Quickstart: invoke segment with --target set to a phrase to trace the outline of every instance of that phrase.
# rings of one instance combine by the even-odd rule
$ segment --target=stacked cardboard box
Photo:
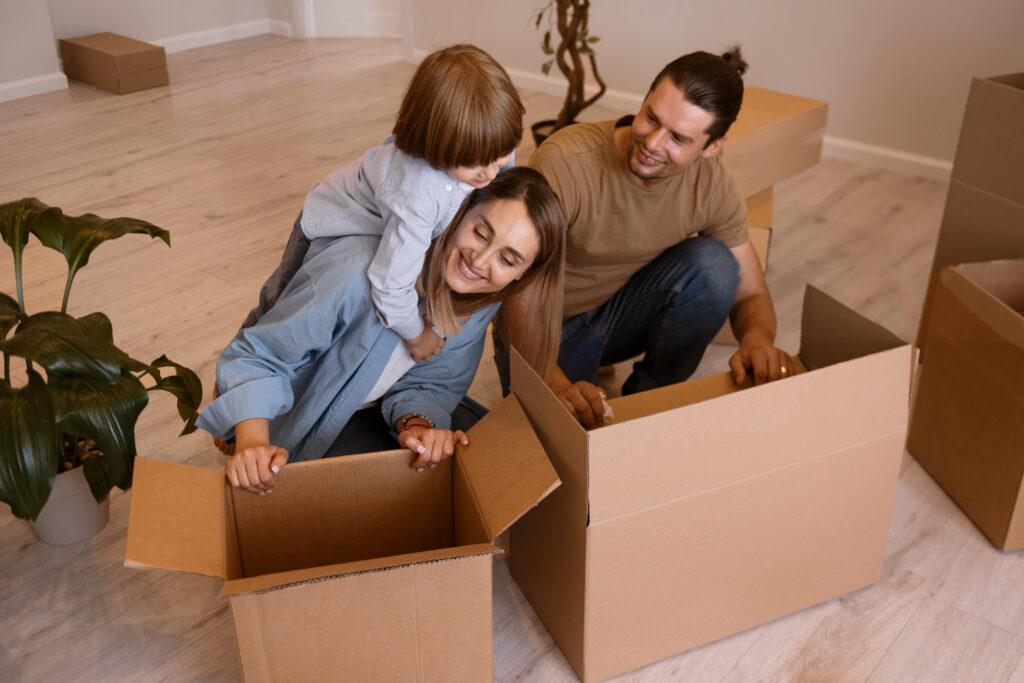
[[[262,497],[228,486],[222,471],[138,458],[135,465],[125,565],[197,572],[225,579],[222,596],[229,596],[242,674],[248,682],[373,680],[490,681],[493,675],[491,598],[493,539],[558,485],[558,479],[515,398],[510,396],[470,431],[470,445],[435,469],[420,473],[410,469],[411,452],[401,450],[291,464],[282,469],[274,493]]]
[[[933,287],[931,313],[925,322],[929,348],[920,371],[908,444],[909,451],[997,547],[1006,550],[1024,550],[1024,260],[1006,260],[944,267]]]
[[[939,273],[945,267],[961,263],[1024,258],[1024,110],[1024,72],[988,78],[976,78],[972,81],[955,157],[952,175],[932,268],[932,277],[916,343],[923,349],[922,358],[927,362],[927,329],[933,289]]]
[[[509,564],[512,575],[583,682],[613,676],[869,585],[880,575],[906,432],[912,357],[911,346],[811,287],[805,294],[800,360],[808,371],[786,380],[740,390],[727,372],[610,401],[616,417],[611,425],[585,432],[523,360],[513,354],[512,386],[564,484],[512,528]]]
[[[89,84],[117,94],[123,94],[168,84],[169,79],[164,48],[115,34],[106,32],[58,41],[64,73],[70,78]]]

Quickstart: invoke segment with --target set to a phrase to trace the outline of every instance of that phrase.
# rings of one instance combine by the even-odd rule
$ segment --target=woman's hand
[[[235,453],[229,460],[225,468],[225,473],[231,485],[261,495],[271,491],[278,485],[275,476],[288,461],[289,456],[287,450],[271,445],[262,445],[236,449]]]
[[[269,444],[269,427],[267,419],[253,418],[238,423],[235,428],[236,448],[225,468],[225,473],[231,485],[261,495],[271,491],[278,485],[275,476],[288,461],[289,455],[286,450]]]
[[[456,441],[465,446],[469,444],[467,435],[461,430],[438,429],[416,424],[409,427],[398,434],[398,441],[403,448],[407,448],[419,454],[418,458],[410,466],[421,472],[425,467],[434,467],[444,459],[453,456]]]

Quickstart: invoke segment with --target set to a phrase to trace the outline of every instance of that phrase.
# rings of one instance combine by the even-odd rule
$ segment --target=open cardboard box
[[[907,449],[996,546],[1004,550],[1024,550],[1024,259],[1016,259],[944,267],[935,283],[931,309],[926,325],[929,349],[921,365]]]
[[[735,178],[742,197],[749,197],[817,164],[820,160],[828,107],[826,102],[751,86],[745,88],[742,108],[727,135],[727,141],[721,152],[727,166]]]
[[[973,79],[960,132],[952,174],[932,267],[932,275],[916,343],[922,350],[922,359],[927,362],[927,330],[933,290],[940,271],[945,267],[962,263],[1024,258],[1024,154],[1024,72],[1000,76]]]
[[[108,32],[103,32],[59,41],[59,48],[64,72],[68,77],[117,94],[123,94],[168,84],[169,80],[165,51],[163,47]]]
[[[493,678],[492,618],[491,614],[493,539],[560,483],[516,399],[510,395],[469,431],[470,444],[432,470],[417,472],[410,468],[411,452],[399,450],[288,464],[278,476],[279,486],[271,495],[259,496],[229,486],[222,471],[139,458],[135,465],[125,565],[197,572],[225,579],[222,594],[230,599],[242,675],[246,681],[388,680],[479,681]]]
[[[562,486],[512,527],[509,565],[513,577],[583,682],[605,679],[877,582],[881,569],[906,432],[912,356],[911,346],[810,286],[805,293],[800,360],[808,371],[783,381],[740,389],[727,372],[613,400],[614,423],[588,432],[579,426],[538,376],[513,353],[511,385],[561,478]]]

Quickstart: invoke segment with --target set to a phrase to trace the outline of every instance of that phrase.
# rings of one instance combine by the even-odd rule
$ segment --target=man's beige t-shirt
[[[572,317],[605,303],[635,273],[666,249],[697,233],[718,239],[731,248],[747,242],[747,209],[719,155],[697,158],[684,172],[651,189],[636,182],[626,164],[618,154],[613,136],[617,121],[577,124],[561,130],[544,142],[531,157],[529,165],[542,173],[558,195],[568,222],[565,280],[564,318]],[[620,125],[628,125],[631,117],[619,120]]]

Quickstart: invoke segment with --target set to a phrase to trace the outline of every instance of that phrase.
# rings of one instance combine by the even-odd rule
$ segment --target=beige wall
[[[66,81],[61,72],[49,14],[46,4],[37,0],[3,0],[0,4],[0,85],[13,84],[7,89],[0,87],[0,100],[40,93],[66,87]]]
[[[830,106],[826,153],[891,163],[941,177],[952,159],[971,76],[1024,71],[1024,3],[1019,0],[924,0],[841,2],[826,0],[737,0],[725,3],[713,0],[646,0],[642,2],[594,1],[591,12],[591,33],[602,38],[597,47],[601,71],[610,88],[624,95],[607,103],[635,102],[659,68],[679,54],[698,49],[718,51],[735,41],[741,43],[750,66],[746,81],[750,84],[827,100]],[[476,0],[444,0],[442,12],[435,0],[410,0],[413,31],[410,43],[418,55],[454,41],[473,41],[493,53],[523,86],[535,85],[542,59],[530,17],[541,1],[483,2]]]
[[[266,19],[269,15],[269,0],[175,0],[163,2],[144,0],[48,0],[56,38],[64,38],[104,31],[111,31],[147,41],[152,41]]]

